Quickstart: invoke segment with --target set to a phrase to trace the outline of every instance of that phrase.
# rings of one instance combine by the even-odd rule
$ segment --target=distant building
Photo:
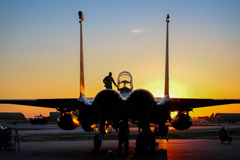
[[[205,117],[199,117],[193,122],[205,122],[203,123],[208,122],[209,117],[207,116],[203,116]]]
[[[10,121],[8,120],[13,121],[21,121],[26,120],[25,116],[21,113],[19,112],[13,113],[15,112],[0,112],[0,120],[3,121],[7,121],[5,120]]]
[[[50,117],[49,121],[55,121],[56,123],[59,113],[57,112],[50,112]]]
[[[216,113],[214,116],[214,113],[210,116],[209,121],[214,122],[228,122],[233,123],[240,122],[240,113]]]

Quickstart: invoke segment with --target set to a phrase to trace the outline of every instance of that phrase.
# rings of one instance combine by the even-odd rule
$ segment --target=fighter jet
[[[66,130],[72,130],[78,127],[80,123],[84,131],[91,132],[94,124],[100,124],[99,130],[99,134],[96,134],[94,140],[94,149],[98,150],[101,146],[102,137],[106,134],[105,129],[106,125],[111,125],[115,128],[119,120],[126,119],[138,125],[140,131],[148,137],[152,137],[159,136],[163,137],[167,136],[168,130],[167,122],[170,122],[175,129],[182,130],[186,130],[192,126],[192,120],[188,113],[194,109],[192,108],[229,104],[236,103],[240,103],[240,99],[200,99],[178,98],[170,98],[169,91],[169,64],[168,41],[168,28],[170,15],[167,15],[166,22],[167,26],[166,41],[165,84],[165,90],[163,98],[155,98],[150,91],[143,89],[137,89],[133,90],[133,77],[129,72],[124,71],[119,74],[117,81],[117,90],[107,89],[102,90],[91,100],[85,97],[84,76],[82,30],[83,14],[79,10],[80,36],[80,94],[79,98],[65,99],[1,99],[0,103],[4,103],[42,107],[55,108],[59,112],[59,116],[57,120],[57,123],[60,128]],[[147,141],[143,141],[139,133],[136,145],[137,150],[140,146],[140,142],[150,144],[150,148],[154,148],[155,143],[147,143],[150,142],[154,142],[155,138],[147,138]],[[177,116],[172,119],[170,115],[171,111],[178,111]],[[150,130],[150,123],[155,125],[154,131]],[[79,116],[77,117],[72,114],[76,111],[79,112]]]

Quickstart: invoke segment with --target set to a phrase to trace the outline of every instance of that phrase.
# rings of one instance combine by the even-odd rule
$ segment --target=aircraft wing
[[[0,104],[13,104],[22,105],[35,106],[39,107],[56,108],[63,108],[74,109],[78,109],[82,107],[89,105],[85,103],[81,100],[76,98],[71,98],[69,99],[4,99],[0,100]]]
[[[187,108],[192,108],[205,107],[219,105],[231,104],[236,103],[240,103],[240,99],[197,99],[179,98],[171,98],[171,101],[167,102],[165,108],[171,111],[172,111],[176,110],[181,111],[187,110]]]

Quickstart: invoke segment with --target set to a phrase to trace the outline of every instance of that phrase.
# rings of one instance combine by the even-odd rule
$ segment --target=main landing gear
[[[224,143],[226,141],[230,142],[228,143],[232,142],[232,138],[229,134],[229,127],[230,126],[226,127],[225,126],[221,128],[219,132],[219,137],[221,141],[221,143]]]
[[[106,121],[102,120],[100,122],[100,127],[99,128],[100,134],[96,134],[94,137],[94,147],[93,151],[96,152],[101,150],[102,140],[106,133],[105,132],[105,122]]]
[[[101,151],[102,140],[103,138],[106,134],[106,132],[109,132],[109,134],[112,130],[111,126],[108,126],[108,123],[106,120],[107,124],[106,122],[106,125],[104,120],[101,120],[99,129],[100,133],[101,134],[96,134],[94,137],[94,147],[93,152],[96,152]],[[110,130],[108,131],[106,131],[106,129]],[[107,126],[109,127],[107,128],[105,127]]]

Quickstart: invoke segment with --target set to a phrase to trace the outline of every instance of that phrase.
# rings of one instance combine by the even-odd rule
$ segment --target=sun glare
[[[178,111],[173,111],[175,112],[171,112],[170,116],[172,117],[170,118],[174,118],[176,115],[177,117]]]

